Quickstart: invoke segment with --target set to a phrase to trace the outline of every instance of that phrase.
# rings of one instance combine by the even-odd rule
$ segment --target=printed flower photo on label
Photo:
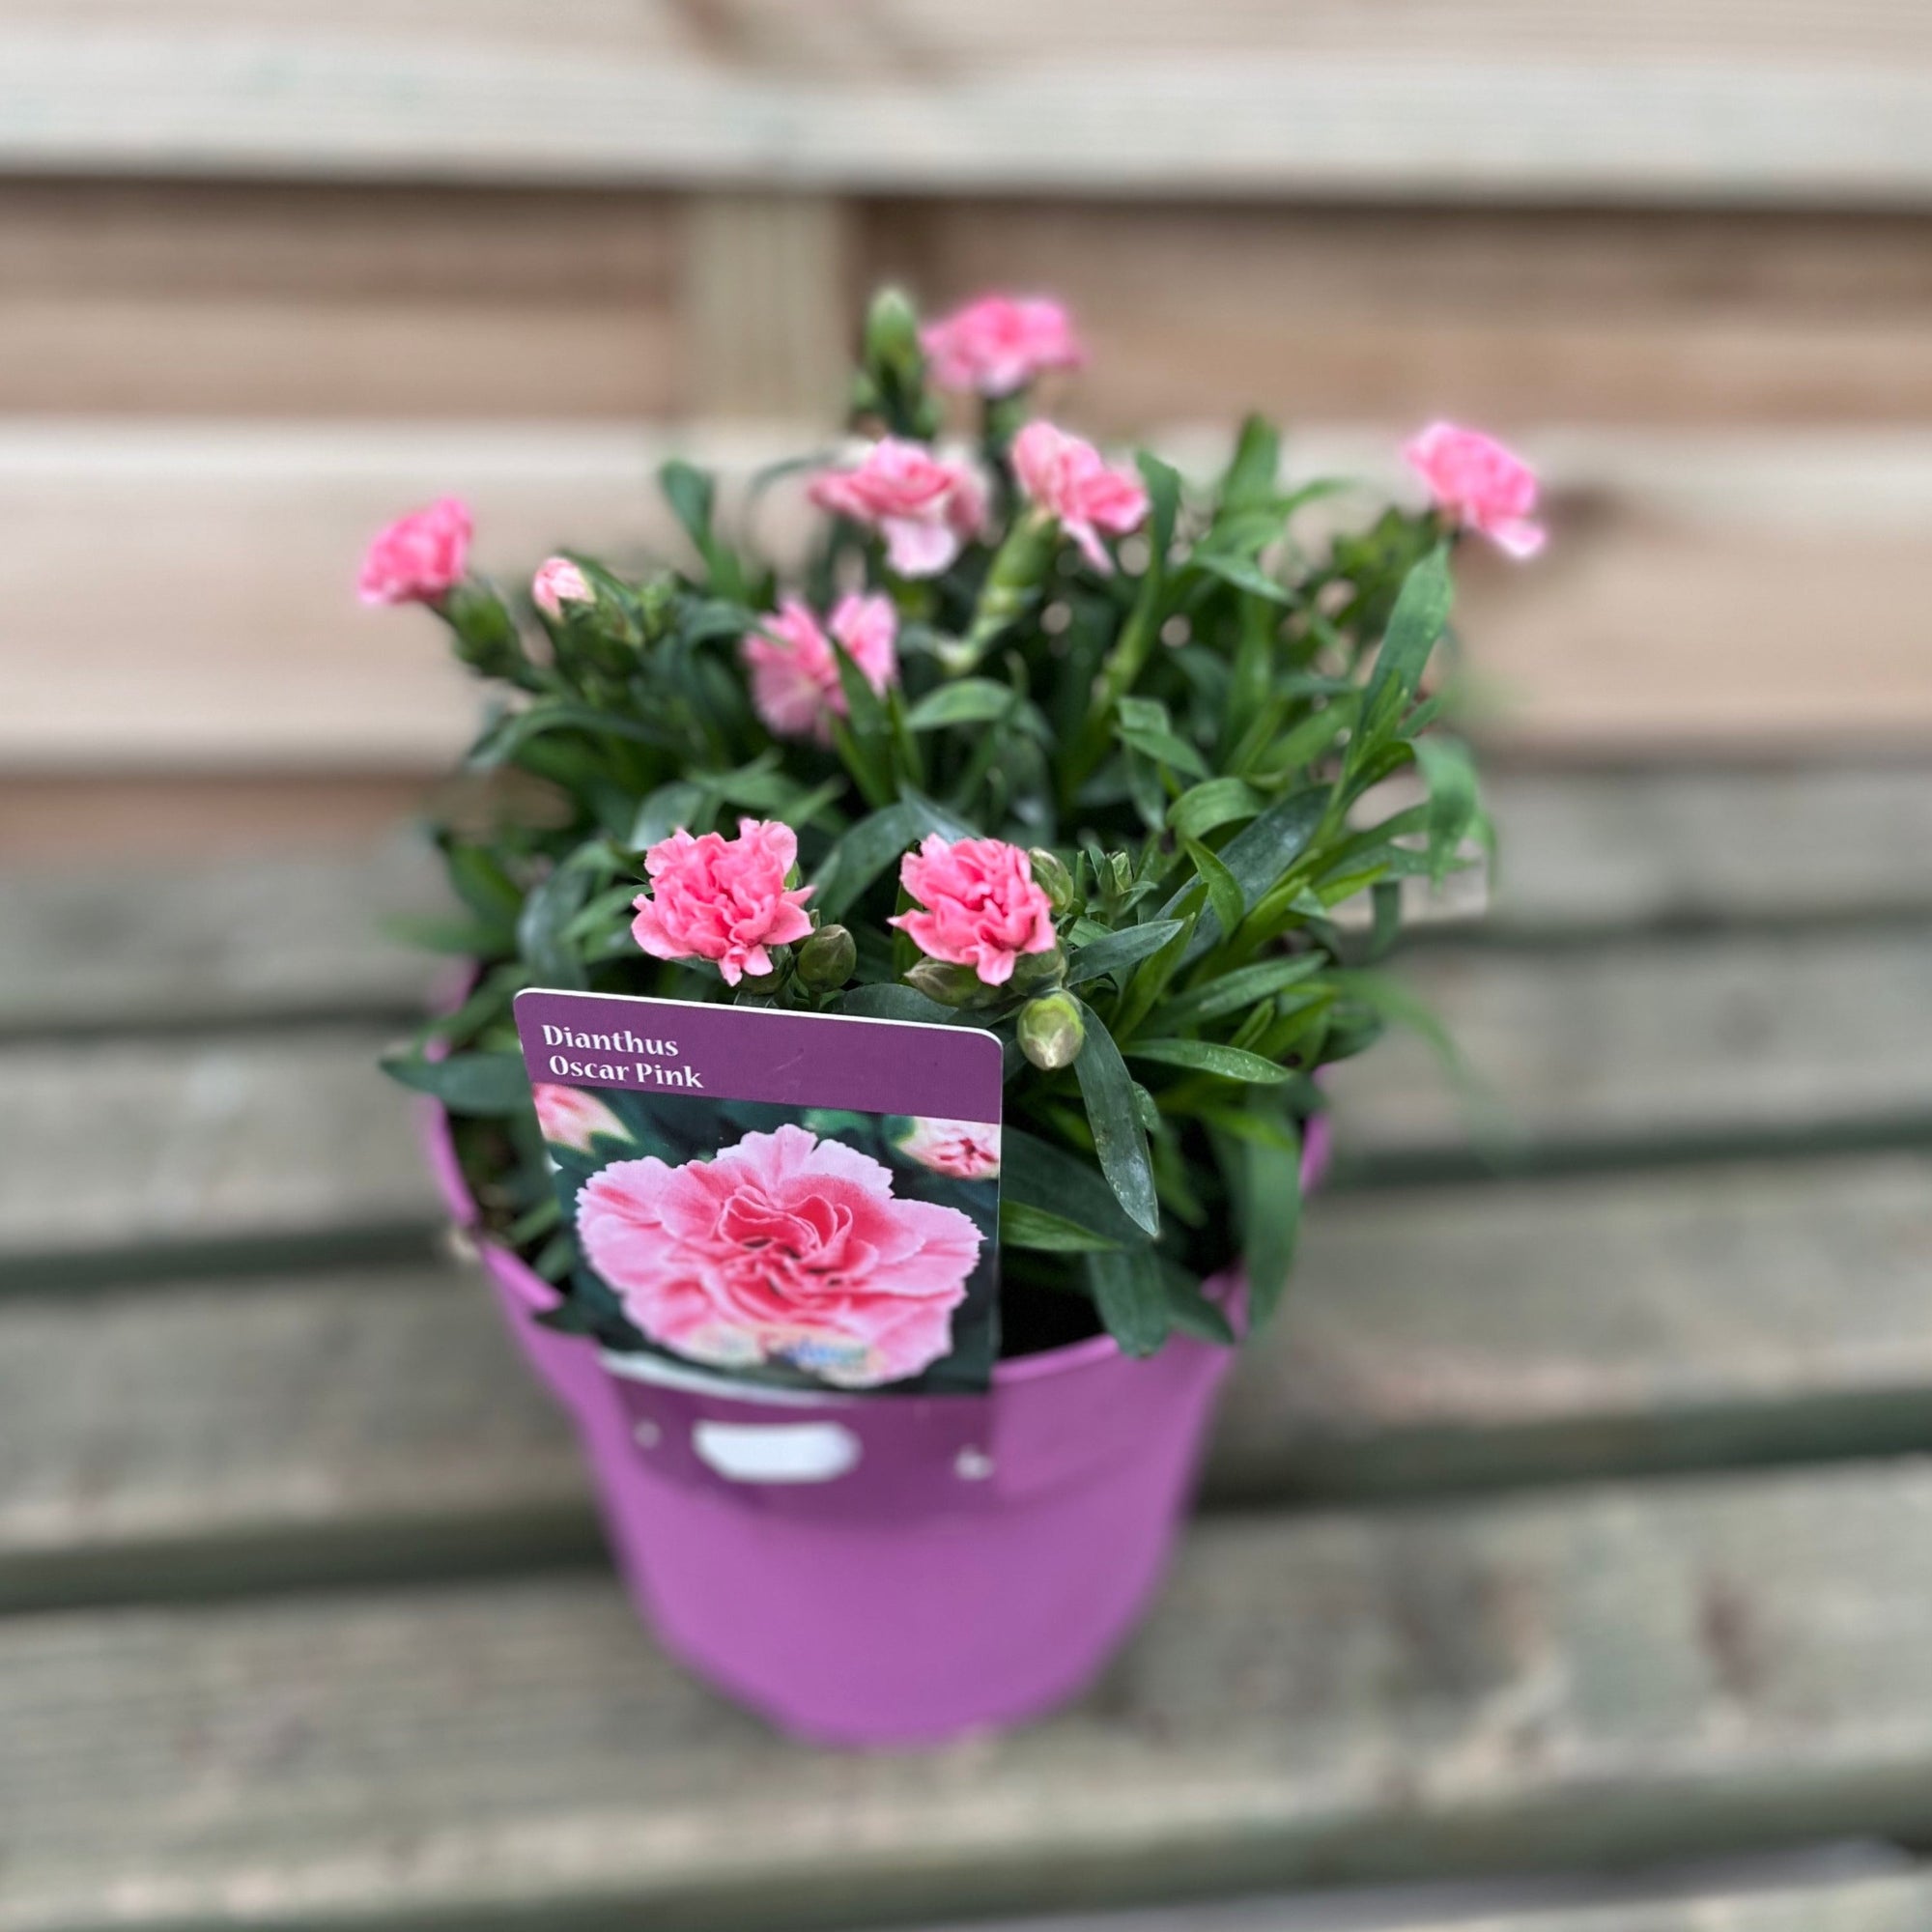
[[[597,1109],[597,1125],[550,1095],[541,1117],[565,1214],[577,1236],[579,1287],[635,1334],[631,1344],[734,1378],[787,1386],[949,1391],[985,1388],[997,1344],[998,1124],[605,1090],[576,1096]]]

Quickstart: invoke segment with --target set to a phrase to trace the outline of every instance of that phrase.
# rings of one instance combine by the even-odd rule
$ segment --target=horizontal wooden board
[[[1421,1036],[1405,1030],[1328,1075],[1342,1144],[1389,1168],[1446,1154],[1459,1146],[1496,1165],[1718,1151],[1729,1146],[1827,1144],[1874,1132],[1932,1136],[1932,949],[1923,926],[1909,924],[1846,937],[1824,928],[1775,935],[1631,940],[1555,955],[1438,948],[1403,962],[1400,978],[1434,1008],[1453,1038],[1469,1079],[1460,1092]]]
[[[1367,1495],[1932,1447],[1932,1156],[1891,1158],[1322,1201],[1311,1210],[1293,1290],[1277,1325],[1243,1357],[1222,1413],[1207,1484],[1217,1503]],[[504,1339],[483,1284],[469,1272],[391,1268],[221,1284],[11,1297],[0,1303],[0,1414],[36,1452],[0,1472],[0,1605],[69,1602],[372,1575],[421,1577],[595,1548],[574,1445]]]
[[[125,1253],[152,1271],[199,1257],[206,1243],[273,1243],[280,1253],[312,1241],[405,1239],[432,1225],[431,1193],[406,1096],[380,1073],[374,1060],[390,1034],[365,1024],[322,1026],[283,1037],[168,1040],[112,1039],[86,1046],[49,1044],[0,1049],[0,1276],[21,1256]]]
[[[1533,1166],[1921,1138],[1932,1132],[1932,1043],[1922,1023],[1932,998],[1932,951],[1921,928],[1910,924],[1859,932],[1649,940],[1539,955],[1488,948],[1430,949],[1403,970],[1437,1007],[1485,1090],[1489,1111],[1473,1118],[1417,1040],[1400,1036],[1332,1076],[1342,1145],[1358,1178],[1468,1170],[1472,1159]],[[372,1066],[389,1028],[335,1023],[287,1034],[11,1045],[0,1051],[0,1247],[18,1255],[76,1256],[154,1242],[256,1240],[421,1224],[430,1205],[403,1098]]]
[[[61,13],[15,3],[0,49],[0,160],[17,170],[690,184],[759,180],[798,186],[1268,192],[1442,197],[1922,203],[1932,183],[1927,35],[1905,6],[1865,0],[1872,25],[1827,32],[1797,3],[1738,24],[1725,6],[1544,9],[1476,0],[1392,22],[1336,3],[1289,16],[1231,0],[1179,23],[1169,9],[1083,6],[990,9],[970,23],[929,0],[802,15],[777,0],[694,14],[665,4],[619,12],[586,0],[557,17],[527,4],[452,16],[435,10],[308,12],[270,26],[218,6],[173,8],[166,24],[107,0]]]
[[[7,878],[0,886],[0,1033],[221,1023],[317,1013],[377,1010],[400,1016],[423,1005],[442,962],[385,934],[385,919],[432,916],[450,903],[426,842],[398,828],[351,856],[295,855],[155,871],[153,865],[120,865],[110,871],[66,865]]]
[[[902,280],[936,307],[996,287],[1052,290],[1070,305],[1090,353],[1080,376],[1051,385],[1054,406],[1117,436],[1259,409],[1290,423],[1453,417],[1519,436],[1586,422],[1616,428],[1900,427],[1932,412],[1932,226],[1916,216],[1323,207],[949,199],[865,204],[859,252],[874,276]]]
[[[1629,1860],[1855,1833],[1908,1835],[1932,1830],[1932,1724],[1926,1692],[1925,1604],[1932,1587],[1932,1468],[1905,1464],[1363,1516],[1230,1520],[1195,1532],[1150,1625],[1090,1700],[1028,1734],[920,1758],[823,1758],[777,1742],[685,1679],[639,1634],[612,1583],[599,1577],[211,1606],[16,1617],[0,1627],[0,1835],[10,1871],[0,1924],[12,1932],[206,1922],[411,1925],[480,1916],[521,1926],[624,1910],[667,1929],[848,1925],[920,1914],[1065,1906],[1198,1889]]]
[[[401,1013],[424,996],[435,962],[384,934],[384,917],[426,913],[445,903],[433,856],[401,827],[401,786],[321,787],[265,781],[185,787],[206,817],[184,824],[171,787],[131,784],[92,808],[114,815],[90,822],[78,783],[46,781],[47,852],[30,846],[0,878],[0,1033],[211,1024],[364,1008]],[[1578,938],[1651,928],[1788,927],[1838,918],[1863,922],[1932,916],[1932,771],[1900,766],[1622,772],[1495,770],[1484,785],[1504,854],[1485,931],[1511,940]],[[249,855],[251,829],[276,856]],[[158,835],[154,852],[139,850],[144,829]]]
[[[465,740],[479,704],[476,690],[446,662],[442,630],[420,612],[365,611],[353,602],[354,573],[371,531],[399,510],[451,490],[476,504],[479,565],[515,579],[560,540],[626,559],[671,535],[651,481],[657,460],[680,443],[740,476],[768,456],[812,446],[810,433],[639,434],[584,430],[291,429],[21,424],[0,433],[0,514],[14,537],[0,556],[0,594],[17,614],[0,647],[0,774],[150,771],[418,772],[440,768]],[[1932,446],[1919,437],[1672,438],[1579,433],[1532,447],[1552,479],[1554,542],[1533,567],[1504,567],[1472,547],[1464,575],[1464,620],[1491,738],[1523,748],[1679,755],[1717,748],[1818,753],[1921,748],[1932,734],[1932,670],[1916,613],[1932,603],[1924,517],[1932,499]],[[1384,436],[1296,440],[1299,467],[1367,470],[1398,490],[1394,425]],[[1189,465],[1207,471],[1225,457],[1226,432],[1162,439]],[[783,559],[806,528],[780,491],[761,524]],[[115,532],[112,569],[100,567],[100,531]]]
[[[285,419],[315,415],[652,418],[674,415],[690,404],[677,284],[683,250],[678,212],[658,197],[282,185],[270,193],[219,185],[0,181],[0,250],[8,264],[8,299],[0,311],[0,412],[142,412]]]
[[[1932,1878],[1909,1868],[1887,1870],[1885,1855],[1875,1850],[1868,1860],[1818,1853],[1819,1870],[1806,1871],[1803,1853],[1786,1860],[1729,1861],[1717,1870],[1672,1868],[1664,1873],[1463,1882],[1458,1884],[1308,1892],[1283,1897],[1132,1909],[1117,1914],[1003,1921],[1003,1932],[1920,1932],[1932,1916]]]

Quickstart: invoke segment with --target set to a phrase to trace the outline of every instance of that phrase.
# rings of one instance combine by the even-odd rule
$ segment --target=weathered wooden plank
[[[0,1604],[86,1601],[367,1576],[435,1577],[466,1567],[598,1551],[575,1444],[551,1402],[515,1357],[478,1282],[452,1270],[373,1268],[268,1282],[12,1299],[0,1312],[0,1403],[10,1438],[34,1450],[7,1460],[0,1487]]]
[[[15,1617],[0,1629],[0,1701],[11,1747],[0,1764],[6,1932],[205,1921],[418,1924],[477,1915],[524,1925],[621,1909],[671,1927],[851,1925],[913,1912],[1037,1909],[1196,1889],[1650,1858],[1855,1832],[1909,1834],[1932,1828],[1932,1702],[1925,1693],[1932,1469],[1900,1465],[1375,1515],[1230,1520],[1196,1531],[1148,1630],[1084,1706],[1023,1736],[922,1758],[825,1758],[774,1742],[684,1679],[638,1634],[611,1583],[592,1577],[182,1609]]]
[[[1745,39],[1716,0],[1666,27],[1663,9],[1566,8],[1561,28],[1527,7],[1447,6],[1400,30],[1339,5],[1324,10],[1325,31],[1298,39],[1287,17],[1231,4],[1180,28],[1168,10],[1141,9],[1137,32],[1095,8],[1001,9],[968,27],[915,0],[801,27],[792,9],[763,4],[688,17],[668,6],[636,10],[627,34],[603,8],[586,42],[559,28],[531,43],[536,9],[518,8],[487,26],[379,17],[265,26],[216,11],[174,15],[163,29],[107,7],[80,19],[28,13],[0,48],[0,161],[15,170],[622,183],[768,183],[846,188],[1355,194],[1377,197],[1922,204],[1932,181],[1926,39],[1903,8],[1869,5],[1880,31],[1818,36],[1790,9]]]
[[[1787,1861],[1751,1861],[1761,1868],[1619,1877],[1506,1879],[1420,1887],[1376,1888],[1138,1909],[1103,1916],[1005,1921],[1003,1932],[1919,1932],[1932,1918],[1932,1878],[1912,1869],[1833,1870],[1838,1861],[1821,1854],[1821,1871],[1792,1871]]]
[[[533,419],[669,417],[688,408],[683,334],[676,309],[680,238],[675,208],[658,196],[278,185],[14,181],[0,185],[0,247],[8,264],[8,300],[0,311],[0,410],[55,415],[105,411],[285,419],[309,415]]]
[[[1554,423],[1635,427],[1893,426],[1932,410],[1927,307],[1932,301],[1932,236],[1918,217],[1463,208],[1351,209],[1249,204],[947,199],[889,201],[865,208],[864,255],[875,275],[901,279],[936,305],[997,287],[1052,289],[1071,304],[1092,355],[1077,380],[1054,385],[1054,404],[1113,434],[1143,433],[1151,424],[1227,418],[1257,407],[1292,423],[1455,416],[1522,435]]]
[[[471,731],[477,695],[447,661],[440,628],[419,615],[360,610],[349,587],[368,533],[403,507],[453,490],[476,505],[479,565],[514,579],[561,538],[624,558],[675,537],[651,480],[658,459],[679,445],[741,477],[770,454],[795,454],[807,435],[409,428],[185,429],[136,424],[30,425],[0,432],[0,514],[14,537],[0,557],[0,596],[17,614],[0,650],[0,774],[151,771],[420,772],[443,767]],[[1811,756],[1921,747],[1932,732],[1932,672],[1915,613],[1932,604],[1932,564],[1921,537],[1932,492],[1932,444],[1918,437],[1687,439],[1593,434],[1531,446],[1551,473],[1556,541],[1532,569],[1503,569],[1472,550],[1463,586],[1472,666],[1493,697],[1489,735],[1520,747],[1648,754],[1783,749]],[[1395,427],[1372,439],[1297,437],[1299,467],[1370,467],[1398,490]],[[759,528],[783,558],[809,526],[792,489],[761,505]],[[1202,469],[1225,460],[1226,433],[1161,439]],[[116,531],[114,567],[100,568],[99,530]]]
[[[1475,1087],[1459,1094],[1419,1036],[1400,1032],[1373,1053],[1335,1068],[1330,1079],[1342,1145],[1392,1169],[1473,1147],[1497,1166],[1852,1141],[1874,1134],[1921,1138],[1932,1131],[1932,949],[1921,926],[1908,924],[1847,936],[1821,929],[1759,938],[1725,936],[1645,939],[1556,953],[1441,947],[1417,953],[1399,969],[1449,1027]]]
[[[66,867],[8,878],[0,888],[0,1032],[233,1022],[241,1019],[376,1009],[400,1015],[423,1005],[438,962],[384,935],[380,922],[389,914],[431,914],[447,901],[424,843],[400,832],[352,857],[319,858],[299,853],[275,860],[201,865],[190,870],[122,865],[109,871]]]
[[[175,183],[0,180],[0,245],[11,270],[0,328],[0,412],[44,414],[654,420],[719,414],[831,420],[862,294],[884,277],[905,281],[935,306],[997,286],[1052,288],[1071,302],[1093,355],[1077,382],[1055,385],[1054,403],[1106,435],[1264,409],[1292,421],[1400,421],[1448,413],[1519,434],[1548,425],[1891,428],[1932,412],[1932,228],[1913,215],[1359,208],[931,198],[831,204],[821,197],[444,189],[236,181]],[[706,235],[750,207],[778,208],[804,244],[790,251],[752,227],[722,258]]]
[[[1484,1156],[1504,1167],[1919,1139],[1927,1133],[1932,1044],[1922,1020],[1932,999],[1932,950],[1911,925],[1858,933],[1657,940],[1535,954],[1492,948],[1433,948],[1404,968],[1437,1006],[1492,1099]],[[367,1026],[333,1024],[277,1036],[103,1041],[83,1047],[16,1045],[0,1050],[0,1249],[18,1256],[74,1256],[145,1244],[301,1238],[427,1224],[433,1210],[402,1099],[371,1065],[384,1035]],[[1374,1054],[1337,1068],[1332,1083],[1344,1150],[1375,1175],[1468,1166],[1472,1125],[1464,1108],[1420,1043],[1400,1036]]]
[[[1276,1327],[1244,1357],[1222,1413],[1207,1485],[1216,1503],[1377,1494],[1932,1447],[1932,1158],[1900,1157],[1322,1201],[1311,1211],[1293,1290]],[[593,1547],[574,1448],[509,1349],[480,1282],[448,1270],[373,1268],[355,1273],[84,1295],[18,1295],[0,1305],[0,1416],[36,1452],[0,1472],[0,1604],[76,1602],[358,1575],[411,1576]]]
[[[277,857],[181,860],[181,838],[163,804],[128,804],[161,819],[169,852],[165,867],[121,855],[128,835],[115,834],[112,863],[32,864],[0,880],[0,1031],[213,1023],[361,1008],[400,1013],[420,999],[433,970],[423,955],[383,936],[380,919],[443,903],[433,859],[403,832],[374,837],[358,823],[359,798],[342,804],[341,854],[289,853],[281,842],[300,829],[276,819]],[[1502,766],[1485,785],[1504,856],[1487,930],[1509,938],[1560,938],[1656,929],[1793,926],[1827,919],[1881,920],[1932,914],[1932,771],[1901,766],[1551,772]],[[270,801],[256,788],[239,803],[215,798],[232,840],[268,819]],[[327,810],[295,787],[291,801],[311,835]],[[405,810],[400,795],[375,787],[370,816]]]
[[[32,1256],[145,1255],[148,1272],[192,1258],[210,1244],[272,1244],[279,1253],[336,1242],[395,1247],[421,1236],[432,1224],[431,1193],[406,1102],[373,1064],[384,1035],[362,1024],[322,1026],[278,1037],[20,1046],[0,1050],[0,1274],[29,1269]]]

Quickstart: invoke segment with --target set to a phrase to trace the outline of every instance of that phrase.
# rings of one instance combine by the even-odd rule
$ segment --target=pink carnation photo
[[[651,1350],[739,1378],[845,1390],[984,1388],[997,1344],[996,1283],[999,1151],[998,1125],[644,1093],[554,1088],[541,1116],[562,1206],[577,1234],[579,1296],[603,1313],[598,1331],[608,1345]]]

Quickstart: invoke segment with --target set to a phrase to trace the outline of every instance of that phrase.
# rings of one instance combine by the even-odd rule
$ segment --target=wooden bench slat
[[[1665,927],[1932,915],[1932,772],[1910,765],[1595,773],[1505,767],[1489,777],[1485,794],[1499,827],[1504,862],[1486,930],[1504,937],[1554,937]],[[313,1011],[405,1011],[424,996],[435,963],[382,934],[381,917],[437,910],[444,900],[432,857],[403,833],[342,857],[249,858],[164,869],[116,866],[16,872],[0,883],[0,1031],[232,1022]]]
[[[591,1577],[213,1606],[16,1617],[0,1626],[0,1842],[8,1853],[5,1932],[185,1923],[217,1917],[404,1926],[488,1911],[505,1924],[554,1922],[575,1908],[647,1912],[662,1925],[845,1925],[917,1912],[1027,1909],[1191,1890],[1662,1857],[1853,1833],[1920,1834],[1932,1826],[1932,1708],[1923,1637],[1932,1569],[1932,1467],[1901,1464],[1361,1516],[1227,1520],[1197,1529],[1148,1630],[1083,1707],[1024,1736],[923,1758],[824,1758],[777,1742],[683,1678],[636,1630],[611,1582]]]
[[[385,936],[381,922],[389,915],[424,916],[442,911],[448,899],[432,858],[420,840],[400,832],[349,856],[255,858],[183,867],[69,867],[9,877],[0,886],[0,1028],[9,1033],[259,1021],[280,1015],[369,1009],[401,1014],[422,1007],[439,962]]]
[[[1435,1001],[1477,1073],[1492,1086],[1510,1134],[1482,1158],[1533,1165],[1921,1136],[1932,1088],[1932,947],[1911,926],[1843,936],[1723,937],[1524,953],[1487,948],[1438,948],[1417,954],[1405,969]],[[0,1046],[0,1264],[17,1273],[40,1255],[71,1256],[164,1243],[287,1239],[427,1226],[438,1217],[403,1097],[372,1065],[385,1031],[335,1024],[276,1035]],[[1370,1176],[1466,1170],[1471,1160],[1469,1119],[1420,1043],[1399,1037],[1379,1052],[1337,1068],[1333,1083],[1344,1148]]]
[[[1451,1487],[1932,1447],[1931,1157],[1882,1159],[1331,1199],[1311,1212],[1294,1285],[1277,1325],[1243,1360],[1223,1411],[1207,1484],[1216,1501],[1401,1494]],[[0,1302],[0,1416],[36,1453],[0,1467],[0,1603],[71,1602],[351,1576],[425,1576],[465,1560],[498,1562],[595,1549],[574,1445],[501,1335],[481,1281],[450,1270],[371,1271]]]
[[[1002,1932],[1920,1932],[1932,1918],[1932,1877],[1917,1870],[1792,1873],[1778,1861],[1772,1868],[1703,1875],[1675,1871],[1660,1879],[1627,1875],[1585,1880],[1539,1878],[1298,1894],[1279,1899],[1195,1903],[1181,1907],[1130,1909],[1120,1914],[1002,1921]],[[970,1932],[957,1924],[919,1932]]]
[[[1402,977],[1436,1009],[1486,1097],[1476,1109],[1452,1088],[1432,1049],[1413,1034],[1401,1034],[1329,1075],[1341,1143],[1387,1172],[1408,1171],[1480,1143],[1493,1165],[1644,1157],[1770,1145],[1821,1146],[1880,1134],[1923,1136],[1932,1125],[1932,948],[1920,926],[1841,934],[1825,929],[1761,937],[1656,938],[1548,952],[1434,948],[1402,963]]]
[[[466,23],[440,32],[274,30],[172,19],[165,33],[106,21],[9,28],[0,46],[0,161],[15,170],[506,182],[779,184],[856,189],[1365,195],[1386,198],[1922,206],[1932,183],[1926,37],[1886,7],[1884,54],[1850,30],[1790,56],[1787,32],[1720,40],[1720,61],[1702,46],[1725,16],[1708,6],[1691,31],[1648,32],[1604,5],[1568,32],[1542,30],[1535,12],[1501,22],[1483,5],[1446,10],[1435,36],[1375,34],[1338,11],[1326,35],[1255,34],[1253,9],[1221,11],[1219,34],[1158,26],[1122,42],[1106,14],[1038,49],[1036,15],[1016,14],[1007,34],[964,35],[929,7],[896,6],[866,31],[801,32],[777,7],[743,10],[727,34],[694,34],[668,9],[650,9],[624,38],[486,34]]]

